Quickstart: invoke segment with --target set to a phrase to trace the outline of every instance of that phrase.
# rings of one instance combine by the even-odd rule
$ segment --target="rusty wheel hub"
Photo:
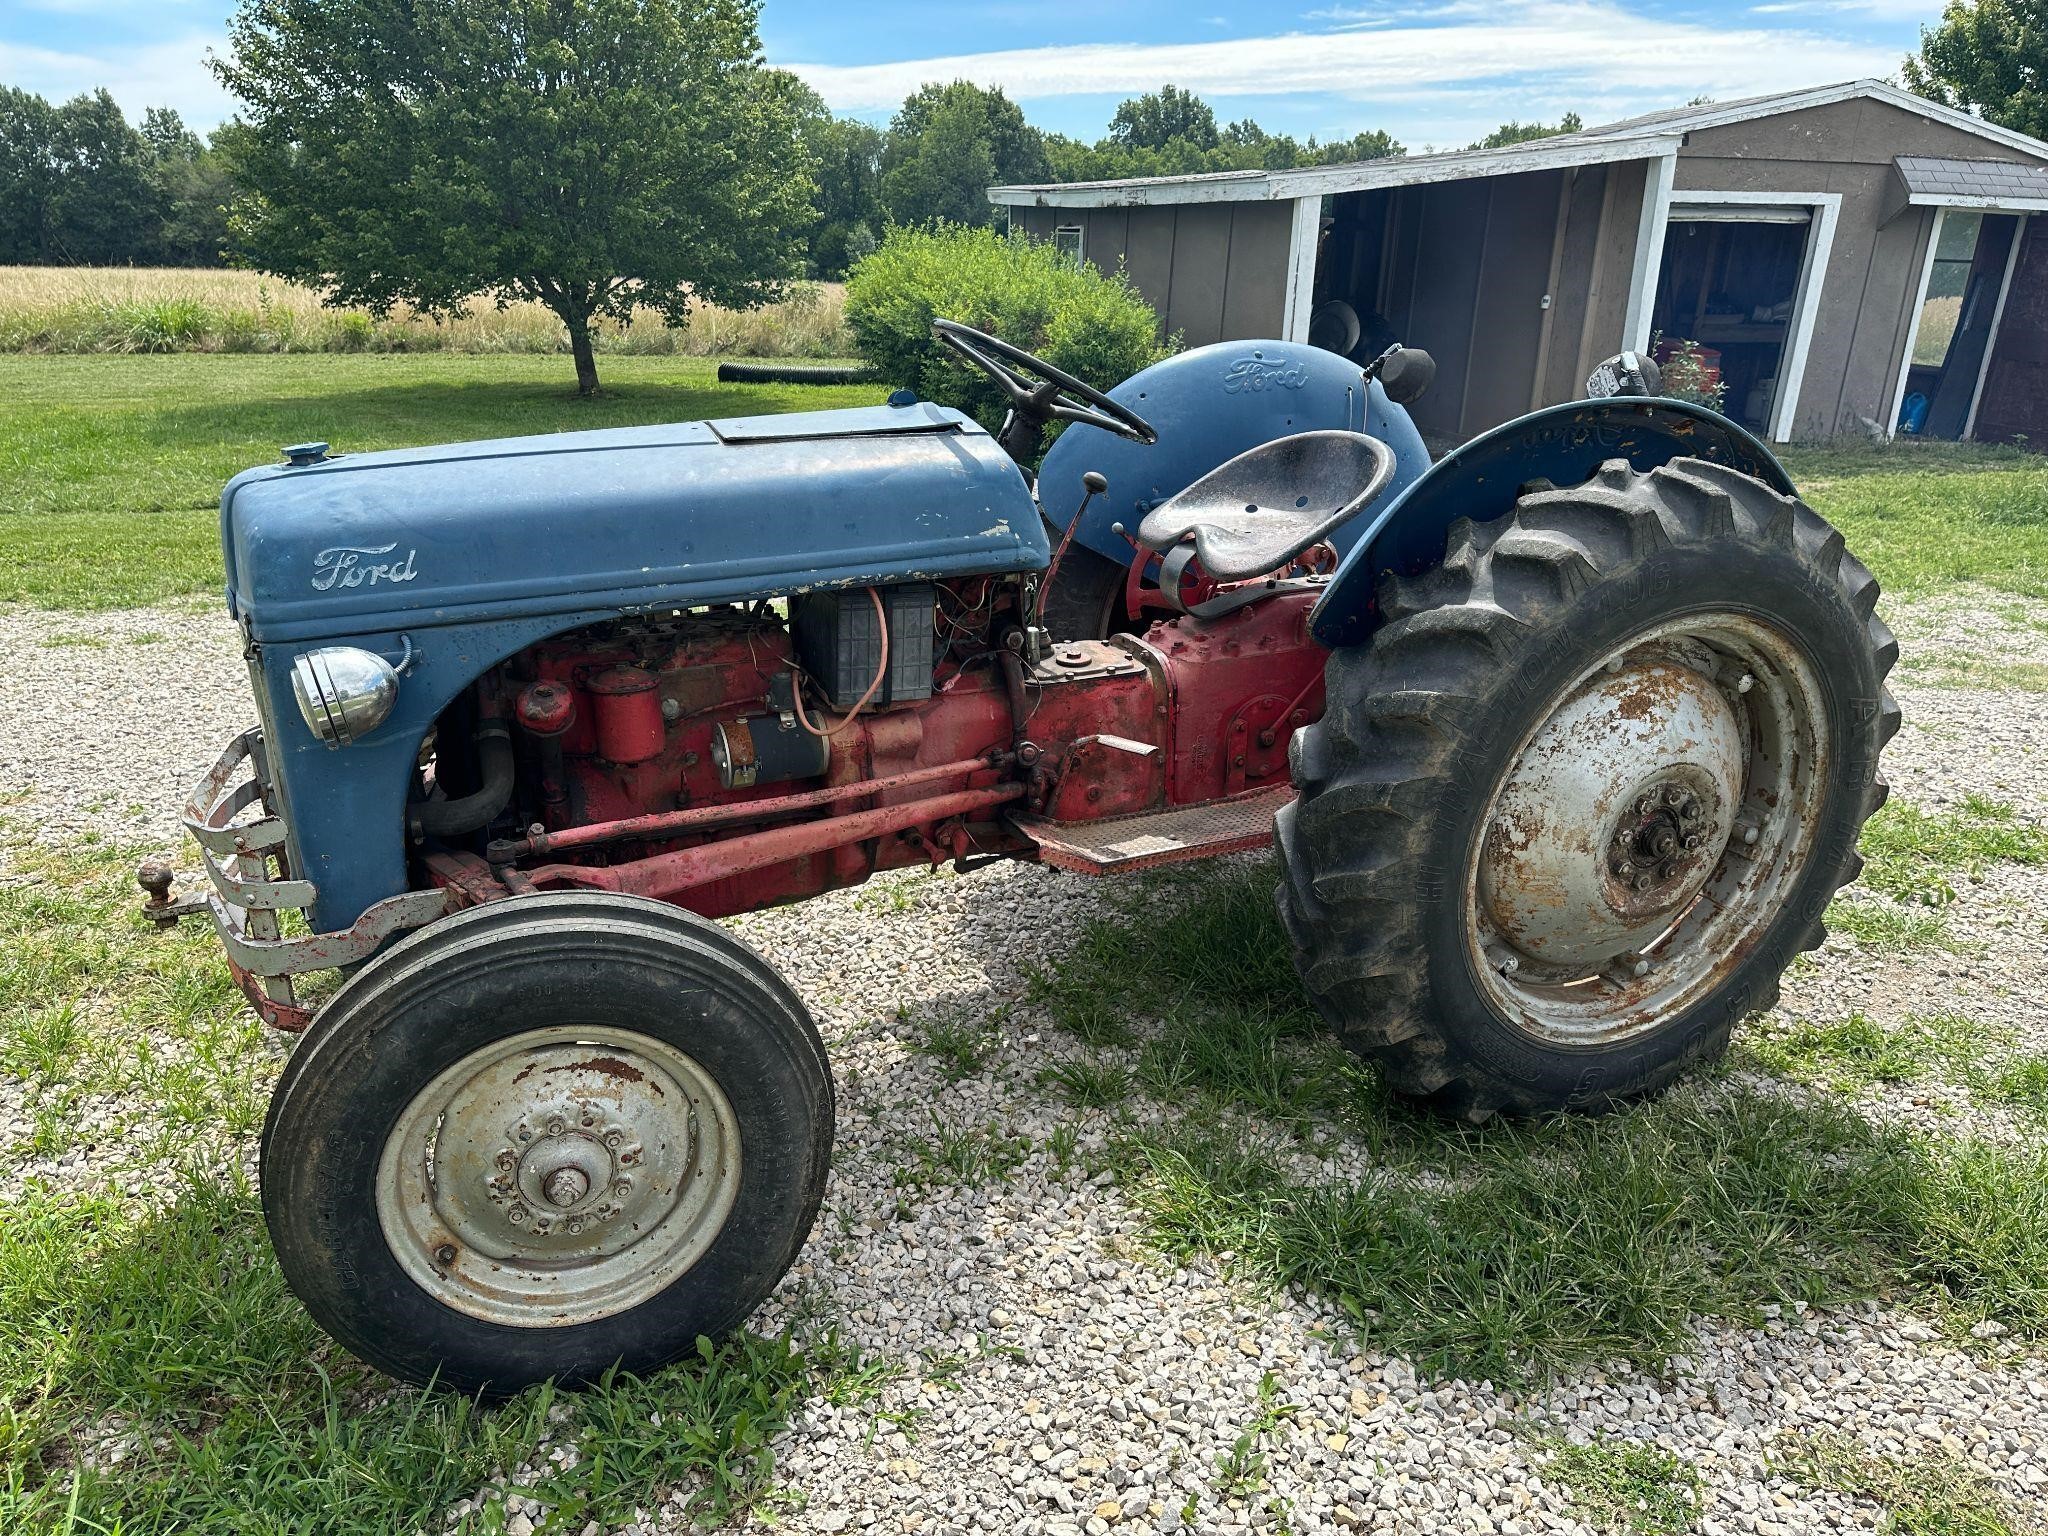
[[[697,1263],[721,1230],[736,1195],[740,1163],[739,1131],[731,1106],[707,1072],[690,1057],[645,1035],[554,1030],[515,1035],[472,1054],[437,1076],[408,1104],[386,1143],[378,1177],[378,1214],[393,1250],[411,1278],[439,1300],[470,1315],[513,1326],[561,1326],[608,1316],[646,1300]]]
[[[1473,958],[1503,1011],[1533,1032],[1568,1044],[1603,1043],[1662,1021],[1724,976],[1777,906],[1804,856],[1821,778],[1822,702],[1811,670],[1794,644],[1747,615],[1707,616],[1661,627],[1609,655],[1554,701],[1525,739],[1493,797],[1471,872]]]

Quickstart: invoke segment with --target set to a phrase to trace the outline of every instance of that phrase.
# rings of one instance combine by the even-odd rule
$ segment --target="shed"
[[[1316,341],[1364,360],[1397,339],[1432,351],[1439,380],[1414,411],[1426,436],[1456,442],[1539,406],[1578,396],[1593,366],[1624,347],[1664,352],[1690,341],[1734,418],[1776,441],[1866,434],[2048,441],[2048,216],[2048,144],[1869,79],[1736,102],[1690,106],[1513,146],[1308,168],[989,189],[1015,229],[1059,244],[1106,271],[1121,267],[1187,345],[1270,336]]]

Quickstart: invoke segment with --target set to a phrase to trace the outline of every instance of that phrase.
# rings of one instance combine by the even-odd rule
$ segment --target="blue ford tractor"
[[[175,900],[166,866],[142,872],[155,916],[209,913],[240,985],[266,1021],[307,1032],[277,1086],[260,1149],[264,1209],[285,1276],[316,1318],[349,1348],[400,1377],[486,1391],[656,1365],[743,1321],[773,1288],[811,1229],[833,1143],[833,1079],[803,1001],[715,917],[852,885],[881,870],[1023,858],[1094,876],[1276,845],[1280,910],[1306,990],[1333,1031],[1405,1093],[1455,1117],[1600,1109],[1657,1090],[1724,1049],[1857,871],[1857,832],[1883,795],[1878,752],[1899,721],[1883,682],[1897,649],[1874,611],[1878,586],[1755,438],[1713,412],[1662,398],[1628,354],[1595,375],[1590,397],[1500,427],[1432,464],[1402,405],[1428,384],[1428,358],[1397,348],[1367,366],[1286,342],[1233,342],[1176,355],[1105,392],[991,336],[942,320],[939,338],[1009,396],[1002,432],[904,393],[877,407],[336,456],[314,443],[234,479],[221,500],[229,608],[244,637],[257,723],[231,743],[186,808],[209,878],[201,898]],[[324,970],[346,977],[318,1006],[301,979]]]

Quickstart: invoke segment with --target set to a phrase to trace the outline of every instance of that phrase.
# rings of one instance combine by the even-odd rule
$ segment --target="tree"
[[[1384,130],[1370,130],[1359,133],[1348,139],[1330,142],[1315,149],[1314,157],[1317,164],[1340,164],[1361,162],[1385,158],[1397,158],[1406,155],[1405,147]]]
[[[1404,147],[1383,130],[1366,130],[1346,139],[1320,145],[1312,136],[1305,144],[1288,135],[1271,135],[1253,119],[1239,119],[1217,130],[1212,110],[1194,94],[1169,86],[1156,94],[1123,102],[1108,135],[1091,146],[1065,135],[1043,135],[1053,180],[1061,182],[1249,170],[1283,170],[1309,164],[1333,164],[1404,155]]]
[[[206,144],[187,128],[174,110],[153,108],[146,111],[140,134],[150,155],[149,173],[159,208],[159,222],[148,241],[148,259],[177,267],[218,264],[230,243],[227,212],[236,190],[225,145],[234,138],[233,125],[223,125]]]
[[[1043,181],[1051,174],[1043,137],[1026,122],[1020,109],[998,88],[985,89],[958,79],[948,84],[927,84],[907,98],[890,125],[882,163],[882,200],[890,217],[899,224],[919,224],[938,219],[970,225],[991,225],[997,215],[985,196],[988,185]]]
[[[1118,145],[1135,148],[1164,149],[1170,142],[1181,140],[1204,152],[1217,146],[1219,136],[1214,112],[1200,96],[1168,83],[1158,91],[1123,101],[1116,109],[1109,128],[1109,139]]]
[[[55,113],[46,100],[34,94],[0,86],[0,263],[27,264],[45,260],[47,207],[55,179]]]
[[[798,107],[789,77],[761,66],[754,0],[243,0],[230,26],[231,56],[213,67],[246,106],[237,160],[250,194],[236,208],[235,233],[260,269],[323,288],[329,302],[385,313],[401,302],[429,315],[457,315],[474,299],[538,301],[562,320],[584,396],[598,389],[592,326],[601,317],[627,324],[642,306],[678,327],[695,299],[743,308],[774,298],[795,264],[796,237],[812,217],[811,181],[797,134]]]
[[[1904,80],[1913,91],[1940,104],[1976,112],[1993,123],[2037,137],[2048,136],[2048,0],[1950,0],[1937,27],[1922,30],[1920,54],[1903,61]]]
[[[1568,112],[1555,126],[1534,122],[1526,123],[1510,120],[1468,148],[1476,150],[1497,149],[1542,138],[1581,132],[1584,126],[1581,117],[1576,112]]]
[[[161,223],[161,204],[150,174],[150,152],[141,134],[128,124],[110,94],[104,89],[77,97],[55,110],[52,120],[53,175],[44,209],[44,260],[81,264],[120,264],[148,258],[148,243]]]
[[[883,219],[881,196],[881,167],[886,140],[882,130],[857,119],[833,117],[822,98],[799,81],[791,87],[799,108],[799,132],[817,184],[817,218],[808,232],[809,268],[813,276],[840,278],[852,262],[876,248]]]

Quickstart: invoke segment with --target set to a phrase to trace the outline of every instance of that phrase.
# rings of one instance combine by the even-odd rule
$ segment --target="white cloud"
[[[1751,13],[1757,15],[1823,15],[1856,16],[1878,21],[1923,23],[1931,26],[1940,21],[1942,8],[1938,0],[1775,0],[1751,7]]]
[[[139,119],[145,107],[173,106],[189,125],[205,131],[232,113],[234,101],[204,66],[207,51],[224,49],[225,36],[196,31],[165,42],[95,54],[63,52],[0,40],[0,80],[56,101],[105,86],[131,119]]]
[[[1360,105],[1357,126],[1384,126],[1410,141],[1456,142],[1510,117],[1578,110],[1590,121],[1673,105],[1700,94],[1729,99],[1867,76],[1889,76],[1898,66],[1897,50],[1810,33],[1646,17],[1605,0],[1453,0],[1429,7],[1344,8],[1344,29],[1182,44],[1079,44],[859,65],[791,64],[836,110],[872,112],[892,108],[924,82],[960,78],[1002,87],[1014,100],[1134,93],[1169,82],[1207,95],[1321,95]]]

